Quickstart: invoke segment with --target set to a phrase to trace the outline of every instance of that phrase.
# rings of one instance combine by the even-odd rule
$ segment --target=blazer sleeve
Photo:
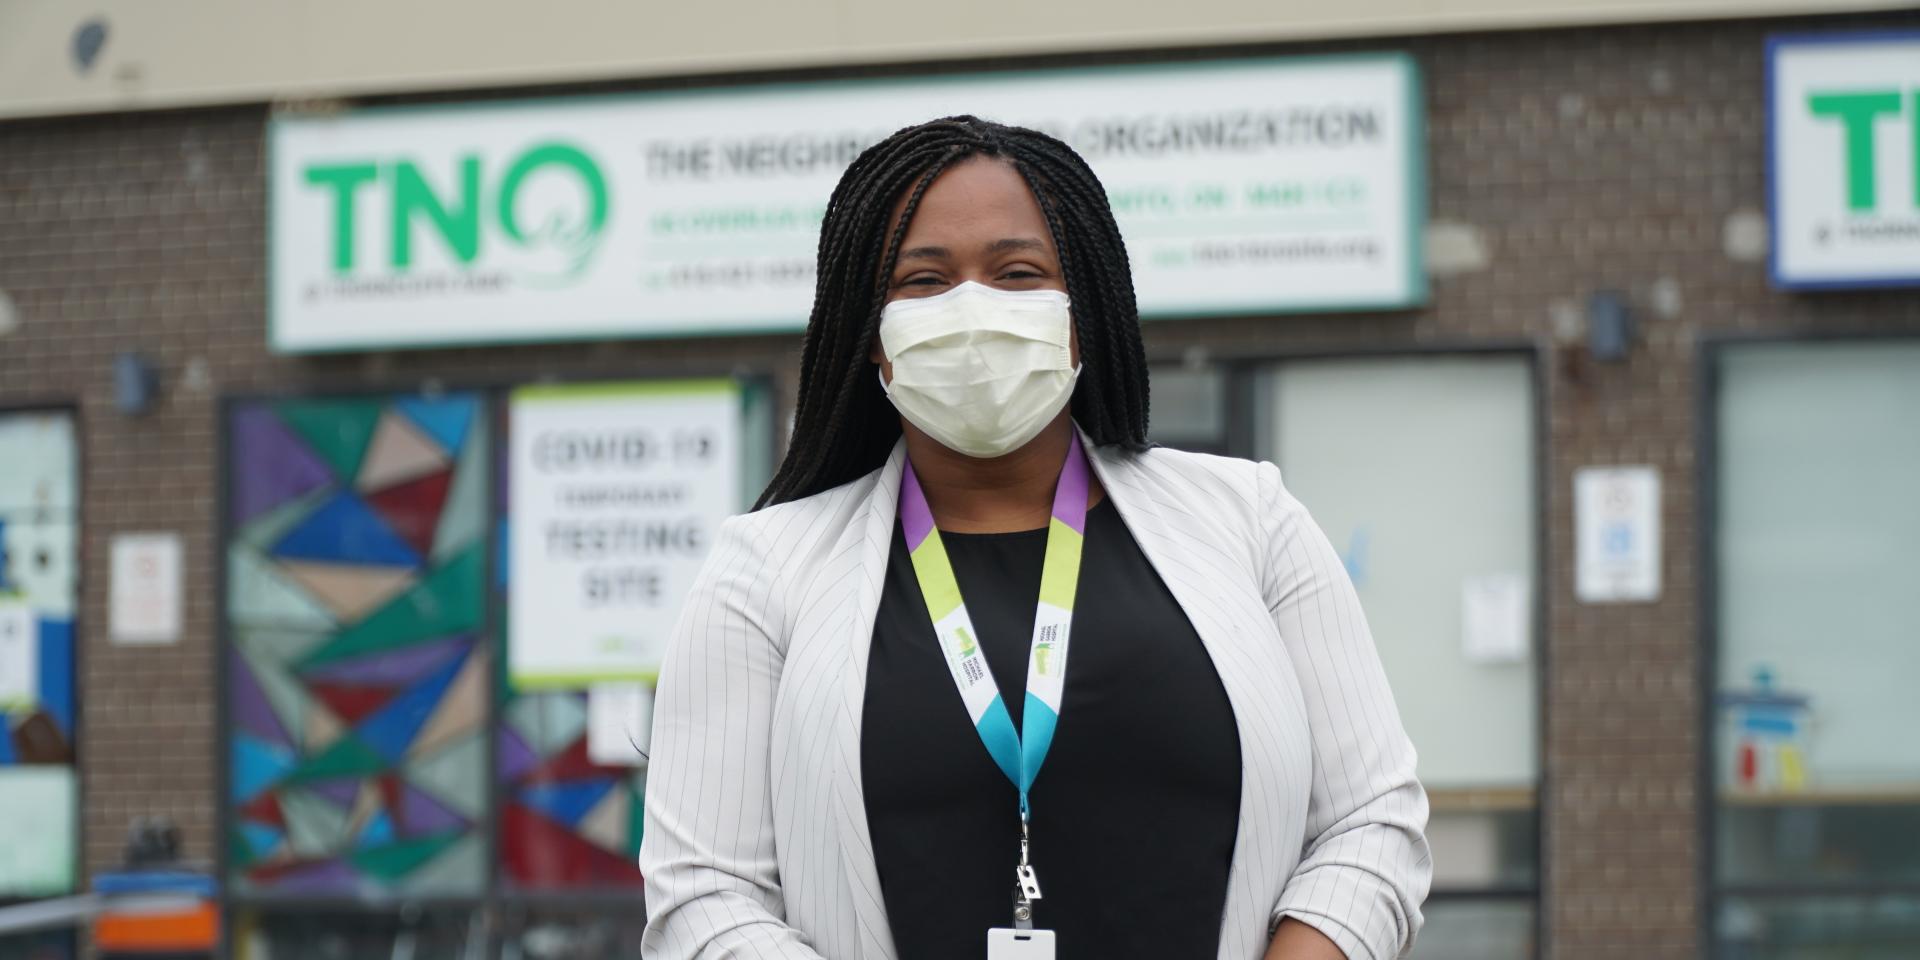
[[[768,960],[821,960],[801,935],[784,921],[784,898],[776,862],[769,767],[773,707],[784,661],[780,567],[770,553],[758,516],[726,520],[685,604],[664,656],[657,690],[639,864],[644,878],[648,922],[639,951],[645,960],[694,960],[698,958],[764,958]]]
[[[1272,910],[1271,926],[1290,916],[1328,936],[1351,960],[1393,960],[1409,950],[1422,923],[1421,905],[1431,884],[1431,861],[1424,833],[1428,811],[1427,797],[1415,774],[1415,751],[1404,729],[1353,586],[1340,557],[1301,504],[1283,487],[1278,469],[1264,462],[1258,469],[1265,571],[1262,591],[1301,685],[1314,756],[1303,857]]]

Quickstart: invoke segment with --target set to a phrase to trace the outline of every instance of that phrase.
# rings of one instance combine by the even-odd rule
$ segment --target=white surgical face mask
[[[1034,438],[1068,402],[1080,369],[1071,364],[1069,300],[1065,293],[1052,290],[1005,291],[968,281],[936,296],[891,301],[882,310],[879,332],[882,349],[892,366],[892,382],[882,379],[883,389],[904,418],[945,446],[973,458],[993,458],[1012,452]]]

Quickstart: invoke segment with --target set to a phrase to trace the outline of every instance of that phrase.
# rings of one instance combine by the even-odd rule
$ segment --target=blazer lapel
[[[841,722],[837,725],[841,738],[836,791],[838,832],[856,917],[860,926],[861,956],[869,960],[897,960],[884,905],[865,810],[860,748],[865,688],[872,635],[893,537],[900,480],[905,462],[905,441],[896,444],[871,491],[863,525],[852,533],[860,537],[860,571],[854,604],[844,636],[848,645],[847,669],[842,680]]]
[[[1245,699],[1259,694],[1235,666],[1246,659],[1245,625],[1234,623],[1235,614],[1221,603],[1217,570],[1208,570],[1208,560],[1198,556],[1188,544],[1196,531],[1179,529],[1180,517],[1166,517],[1161,501],[1153,495],[1153,478],[1133,461],[1089,445],[1089,463],[1139,547],[1185,613],[1219,672],[1238,720],[1244,729]]]
[[[1220,558],[1194,548],[1193,518],[1182,516],[1177,495],[1155,496],[1157,482],[1151,471],[1126,456],[1100,451],[1089,458],[1093,469],[1139,547],[1185,613],[1216,668],[1234,714],[1242,746],[1242,797],[1225,909],[1226,918],[1262,915],[1271,905],[1257,901],[1258,884],[1248,882],[1247,871],[1271,845],[1263,836],[1273,817],[1263,805],[1278,795],[1270,764],[1248,753],[1271,741],[1272,731],[1255,723],[1265,714],[1260,702],[1275,696],[1271,678],[1284,675],[1277,643],[1260,643],[1272,626],[1258,603],[1234,602],[1233,577]],[[1219,957],[1234,957],[1237,939],[1222,935]]]
[[[1190,611],[1202,608],[1202,600],[1180,560],[1186,553],[1170,529],[1139,468],[1125,459],[1093,445],[1083,432],[1083,439],[1094,473],[1143,552],[1183,609]],[[1206,646],[1213,651],[1224,638],[1210,634],[1200,622],[1193,624]]]

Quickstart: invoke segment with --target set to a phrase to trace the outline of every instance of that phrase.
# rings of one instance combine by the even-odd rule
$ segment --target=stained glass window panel
[[[485,635],[488,429],[485,405],[477,394],[245,403],[229,409],[229,539],[227,550],[228,861],[235,890],[253,894],[303,896],[470,895],[482,892],[488,870],[486,719],[494,649]]]

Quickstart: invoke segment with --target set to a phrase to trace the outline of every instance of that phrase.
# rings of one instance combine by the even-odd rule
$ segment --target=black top
[[[1213,663],[1187,618],[1107,500],[1089,510],[1061,718],[1047,759],[1032,789],[1032,860],[1044,897],[1035,904],[1035,926],[1056,931],[1060,958],[1196,958],[1216,955],[1239,816],[1241,758],[1233,712]],[[980,742],[946,667],[900,529],[896,528],[872,642],[864,708],[862,755],[865,801],[882,891],[898,953],[905,960],[981,960],[988,928],[1011,926],[1014,869],[1018,858],[1018,794]],[[1011,717],[1019,725],[1046,535],[1045,529],[1005,534],[941,534],[974,626]]]

